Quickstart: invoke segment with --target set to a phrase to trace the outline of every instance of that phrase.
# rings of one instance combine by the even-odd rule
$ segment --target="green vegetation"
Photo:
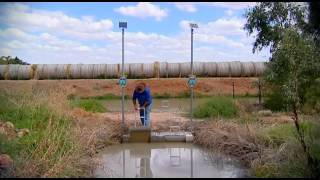
[[[3,64],[18,64],[25,65],[29,65],[29,63],[23,61],[18,58],[17,57],[13,58],[10,56],[5,57],[7,56],[1,56],[0,59],[0,65]]]
[[[232,98],[226,97],[212,97],[206,102],[194,108],[194,117],[199,118],[209,118],[207,117],[214,118],[219,117],[228,118],[232,118],[237,116],[237,110]]]
[[[171,98],[171,95],[168,93],[166,92],[162,94],[155,93],[153,96],[153,98],[158,99],[162,99]]]
[[[287,109],[287,105],[283,96],[279,91],[273,91],[273,92],[268,94],[265,98],[265,102],[264,103],[265,107],[273,111],[277,112],[282,111],[286,111]]]
[[[2,136],[0,136],[0,153],[5,153],[10,155],[13,159],[15,163],[15,172],[13,176],[22,177],[53,177],[51,176],[60,177],[80,176],[84,175],[84,171],[77,165],[77,161],[81,155],[79,147],[72,134],[70,134],[71,128],[71,121],[68,117],[56,113],[48,109],[48,107],[44,104],[32,104],[29,98],[29,103],[14,104],[9,99],[10,95],[6,94],[0,94],[0,119],[3,123],[7,121],[12,122],[17,129],[27,128],[30,132],[30,133],[20,138],[9,139]]]
[[[319,22],[315,21],[319,15],[316,11],[317,4],[311,4],[308,13],[307,7],[297,3],[277,2],[261,2],[246,12],[247,23],[244,25],[249,34],[257,33],[253,48],[253,52],[258,49],[266,48],[270,48],[271,55],[270,62],[268,62],[266,71],[264,77],[265,84],[269,87],[267,105],[278,110],[288,107],[287,111],[292,111],[295,128],[297,133],[297,139],[303,149],[303,153],[306,157],[307,165],[311,177],[320,177],[320,159],[312,155],[312,144],[308,143],[306,135],[303,127],[304,125],[300,119],[301,113],[304,108],[309,109],[305,104],[309,101],[309,105],[317,106],[317,102],[307,99],[317,95],[317,86],[314,90],[312,87],[316,82],[319,77],[320,71],[320,57],[318,33],[315,28],[319,26]],[[275,103],[278,96],[280,102]],[[308,17],[310,21],[306,21]]]
[[[307,177],[312,176],[312,169],[308,169],[307,158],[304,153],[301,147],[297,138],[298,135],[293,124],[284,124],[274,127],[268,127],[263,129],[259,132],[258,137],[262,139],[268,147],[279,150],[273,154],[274,158],[263,164],[254,168],[254,172],[253,175],[257,177]],[[301,122],[301,126],[303,130],[307,143],[310,148],[310,155],[315,159],[320,160],[320,132],[317,130],[320,128],[320,124],[305,120]],[[280,152],[279,156],[281,160],[280,162],[276,154]]]
[[[105,112],[108,110],[96,99],[73,99],[75,100],[71,100],[71,106],[74,107],[79,107],[85,110],[85,111],[92,112]]]

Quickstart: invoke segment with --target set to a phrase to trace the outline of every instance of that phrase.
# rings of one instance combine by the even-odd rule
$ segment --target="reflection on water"
[[[128,178],[135,177],[174,177],[178,178],[187,177],[243,177],[244,173],[244,169],[240,166],[238,162],[233,159],[223,156],[220,154],[209,152],[195,145],[187,143],[130,143],[126,144],[123,144],[111,146],[101,153],[101,160],[102,166],[99,166],[95,171],[95,177],[124,177]]]
[[[185,112],[189,111],[190,105],[190,99],[188,98],[172,98],[168,99],[153,99],[152,111],[155,112],[162,111],[162,110],[174,112],[177,111],[181,111]],[[117,112],[121,111],[121,100],[115,99],[111,99],[109,100],[100,100],[105,107],[110,111],[113,112]],[[133,107],[131,99],[126,99],[125,102],[125,110],[132,110]],[[205,102],[208,98],[196,98],[198,99],[194,99],[194,106],[196,106],[200,104]],[[168,106],[167,108],[163,108],[163,102],[165,101],[169,101]]]

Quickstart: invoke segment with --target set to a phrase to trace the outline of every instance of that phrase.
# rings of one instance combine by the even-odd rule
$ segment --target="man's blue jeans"
[[[143,126],[150,126],[150,115],[152,104],[148,105],[145,109],[145,115],[144,113],[144,109],[140,109],[140,116],[141,122]]]

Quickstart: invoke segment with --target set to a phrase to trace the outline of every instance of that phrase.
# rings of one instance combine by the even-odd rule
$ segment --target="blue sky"
[[[183,62],[190,60],[190,30],[188,26],[189,22],[197,22],[200,28],[195,30],[194,41],[194,61],[268,61],[269,54],[266,49],[257,54],[252,54],[252,45],[254,38],[248,36],[242,28],[245,21],[243,15],[245,8],[253,6],[254,3],[236,2],[181,3],[161,2],[163,3],[133,2],[128,3],[120,2],[67,3],[63,2],[34,2],[32,3],[0,3],[0,56],[5,55],[17,56],[31,63],[48,63],[52,64],[61,63],[83,63],[87,64],[104,63],[119,63],[121,59],[121,34],[117,23],[122,20],[128,21],[128,28],[125,35],[126,49],[125,54],[126,62],[152,62],[156,61]]]

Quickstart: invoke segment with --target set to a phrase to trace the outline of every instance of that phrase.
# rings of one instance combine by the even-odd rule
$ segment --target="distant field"
[[[36,85],[38,90],[42,88],[59,87],[63,87],[68,89],[67,94],[70,94],[83,97],[111,95],[120,96],[121,92],[118,83],[117,79],[92,79],[87,80],[19,80],[0,80],[0,88],[14,89],[21,88],[32,88],[33,85]],[[195,93],[202,95],[232,95],[232,82],[234,82],[235,88],[235,95],[257,95],[257,88],[253,86],[253,82],[258,80],[255,78],[198,78],[196,87],[195,88]],[[126,89],[126,94],[130,96],[132,94],[134,87],[136,81],[143,81],[147,83],[147,85],[151,87],[152,94],[155,96],[185,96],[189,91],[187,84],[187,78],[171,78],[169,79],[161,78],[159,79],[147,79],[141,80],[133,79],[129,79]]]

